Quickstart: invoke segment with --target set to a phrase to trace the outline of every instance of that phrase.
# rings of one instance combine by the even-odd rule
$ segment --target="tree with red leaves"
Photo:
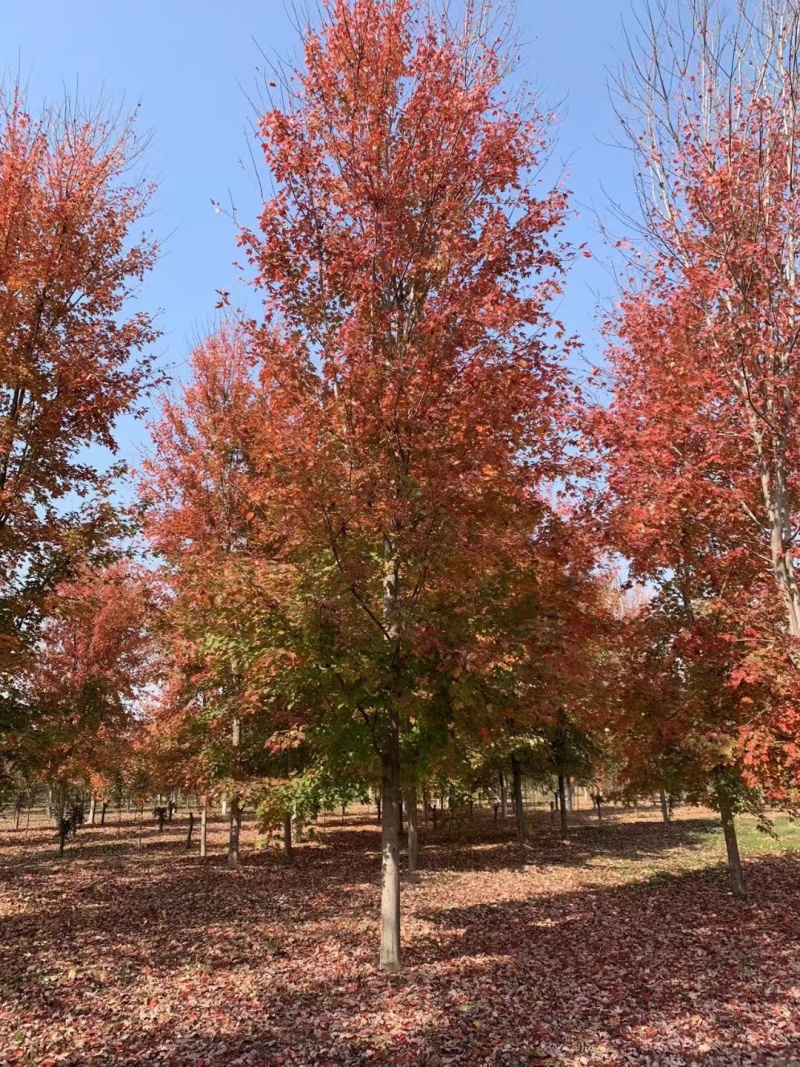
[[[115,761],[109,750],[123,751],[148,685],[156,679],[152,626],[158,601],[151,576],[125,563],[118,563],[100,572],[86,570],[70,581],[62,583],[45,599],[45,617],[34,659],[23,677],[23,689],[36,726],[22,731],[16,745],[28,765],[36,765],[40,778],[54,788],[57,819],[62,818],[70,789],[85,791],[96,775],[109,777]]]
[[[568,345],[549,308],[560,287],[564,251],[553,241],[567,209],[565,192],[540,188],[536,175],[547,148],[550,120],[531,99],[511,102],[505,93],[503,48],[486,40],[475,4],[459,28],[405,0],[326,0],[322,27],[305,34],[305,64],[287,89],[288,104],[268,111],[260,125],[265,160],[278,184],[255,229],[241,233],[268,315],[258,351],[266,409],[253,511],[281,529],[280,557],[295,568],[299,597],[315,620],[321,717],[327,729],[336,718],[367,736],[383,767],[381,967],[391,972],[401,966],[398,834],[403,736],[408,725],[428,715],[453,718],[448,684],[456,672],[485,671],[500,663],[482,639],[549,507],[542,490],[565,475],[566,414],[573,399],[563,358]]]
[[[141,488],[146,532],[151,546],[165,564],[164,578],[171,592],[164,644],[170,668],[156,717],[163,734],[171,736],[176,780],[208,792],[227,780],[230,805],[230,866],[237,866],[241,795],[236,781],[241,762],[242,719],[247,709],[241,655],[234,664],[238,622],[256,615],[247,595],[243,614],[233,586],[243,592],[242,568],[249,565],[246,512],[249,441],[253,434],[256,394],[251,374],[252,359],[245,335],[233,324],[228,324],[195,348],[191,362],[192,377],[178,398],[163,400],[160,420],[152,427],[154,451],[144,466]]]
[[[738,767],[746,784],[763,787],[773,799],[790,801],[798,782],[798,646],[800,615],[795,557],[800,481],[797,397],[800,380],[797,352],[799,303],[796,272],[800,193],[797,188],[800,13],[784,0],[766,1],[755,19],[744,7],[730,18],[715,0],[690,0],[676,24],[671,8],[658,2],[650,11],[644,48],[621,81],[622,119],[638,158],[642,240],[610,329],[616,336],[609,350],[612,396],[610,410],[595,412],[595,423],[607,461],[604,491],[610,543],[631,560],[632,577],[657,585],[662,639],[673,642],[663,651],[684,691],[692,678],[699,688],[684,705],[683,725],[696,744],[702,736],[718,749],[720,775]]]
[[[88,445],[114,450],[114,420],[133,409],[152,378],[151,360],[141,353],[155,335],[149,316],[141,312],[125,317],[125,304],[154,260],[155,250],[150,238],[135,236],[153,188],[129,173],[141,148],[130,119],[117,126],[100,115],[81,116],[66,105],[62,111],[45,110],[37,120],[28,113],[22,94],[14,87],[0,94],[0,667],[6,678],[0,690],[14,692],[13,668],[41,597],[115,528],[107,493],[108,477],[87,454]]]

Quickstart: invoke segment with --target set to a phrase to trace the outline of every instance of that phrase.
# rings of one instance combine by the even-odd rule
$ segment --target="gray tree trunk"
[[[732,891],[734,896],[741,899],[746,898],[746,892],[735,826],[734,818],[728,798],[720,791],[719,798],[720,813],[726,846],[728,867]]]
[[[399,734],[397,725],[393,724],[388,751],[381,754],[383,787],[382,806],[382,879],[381,914],[380,969],[391,973],[401,970],[400,911],[399,830],[400,784]]]
[[[499,775],[500,799],[500,812],[502,820],[506,821],[508,813],[508,802],[506,780],[504,773],[500,770]]]
[[[521,768],[520,762],[514,754],[511,758],[514,802],[517,834],[517,838],[520,843],[525,842],[527,834],[526,819],[523,801],[522,789]]]
[[[240,856],[239,849],[240,841],[241,813],[239,797],[235,794],[230,799],[229,834],[228,867],[231,869],[237,869],[240,864]]]
[[[201,858],[205,858],[207,854],[207,833],[208,811],[208,806],[207,799],[204,799],[201,814],[200,841],[200,854]]]
[[[670,821],[669,808],[667,796],[665,789],[661,788],[659,792],[662,817],[662,821],[665,827],[669,827]]]
[[[416,789],[411,787],[406,794],[408,848],[408,870],[410,874],[416,873],[418,866],[418,843],[417,820],[417,802]]]
[[[565,787],[565,780],[563,774],[558,774],[558,794],[560,821],[560,830],[562,838],[566,839],[568,836],[568,818]]]
[[[283,845],[284,855],[290,859],[293,853],[292,838],[292,820],[291,813],[287,813],[284,818],[283,839]]]

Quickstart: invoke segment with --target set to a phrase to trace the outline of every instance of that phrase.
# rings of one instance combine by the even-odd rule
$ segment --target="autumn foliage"
[[[157,250],[142,224],[154,188],[136,174],[141,143],[133,125],[66,108],[33,117],[17,89],[0,99],[0,798],[47,795],[61,842],[104,797],[153,810],[161,834],[179,798],[192,802],[186,849],[192,852],[195,810],[202,813],[201,858],[216,803],[227,818],[228,867],[238,870],[248,819],[268,843],[280,832],[286,874],[325,810],[374,803],[381,836],[380,971],[401,969],[400,866],[415,881],[423,838],[445,812],[453,833],[487,805],[501,836],[512,807],[520,865],[530,840],[525,797],[546,794],[556,849],[570,844],[575,790],[590,798],[599,830],[607,804],[657,798],[667,835],[673,803],[709,804],[721,818],[734,897],[746,895],[734,819],[749,812],[768,833],[777,809],[800,812],[800,593],[796,576],[800,502],[798,329],[800,17],[788,0],[764,0],[761,22],[707,0],[680,0],[678,18],[656,0],[617,87],[618,116],[633,151],[638,208],[612,254],[623,284],[604,320],[604,364],[583,381],[580,343],[557,312],[577,250],[565,238],[575,219],[565,179],[551,177],[556,115],[514,78],[510,24],[491,0],[454,5],[413,0],[323,0],[317,21],[302,29],[302,61],[269,77],[254,135],[267,198],[233,220],[250,306],[236,309],[221,290],[217,317],[149,415],[149,444],[135,477],[135,506],[118,502],[123,468],[111,465],[120,415],[141,414],[156,383],[153,319],[133,302]]]
[[[138,228],[152,188],[134,175],[140,146],[131,121],[116,126],[101,114],[82,115],[66,103],[62,111],[45,110],[38,118],[28,112],[22,92],[12,87],[0,92],[0,671],[5,671],[6,657],[22,653],[44,594],[122,528],[109,500],[111,481],[97,450],[115,451],[114,427],[117,417],[135,408],[153,377],[152,359],[146,350],[156,333],[146,312],[129,312],[126,303],[154,261],[155,245]]]

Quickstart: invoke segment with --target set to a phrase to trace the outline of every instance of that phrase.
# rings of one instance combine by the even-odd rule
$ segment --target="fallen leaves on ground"
[[[513,843],[510,828],[479,820],[464,836],[423,827],[423,873],[403,887],[405,970],[387,977],[376,968],[379,855],[378,830],[365,814],[322,827],[318,842],[297,848],[292,862],[273,852],[249,852],[237,873],[224,867],[224,824],[213,823],[213,855],[204,861],[183,849],[183,826],[177,821],[164,833],[130,824],[84,829],[59,862],[51,829],[0,830],[0,1064],[79,1067],[146,1064],[180,1067],[276,1067],[280,1065],[575,1065],[800,1065],[800,858],[792,853],[761,856],[746,867],[751,897],[743,904],[731,897],[710,820],[686,817],[667,833],[650,817],[618,816],[601,825],[578,819],[569,844],[561,843],[547,821],[533,827],[528,847]]]

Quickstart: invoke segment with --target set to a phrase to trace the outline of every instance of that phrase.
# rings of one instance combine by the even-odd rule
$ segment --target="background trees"
[[[15,664],[34,632],[42,597],[121,527],[108,500],[109,480],[87,446],[97,445],[113,451],[116,417],[133,409],[153,379],[152,361],[144,351],[155,335],[149,316],[142,311],[127,315],[127,300],[153,262],[155,249],[149,238],[136,234],[153,187],[131,173],[141,146],[130,119],[117,124],[99,113],[82,114],[67,103],[60,111],[46,110],[38,117],[28,113],[23,95],[13,84],[0,92],[0,722],[20,716]]]
[[[619,83],[621,119],[637,158],[641,223],[636,248],[643,256],[633,265],[610,329],[616,334],[608,353],[613,393],[609,409],[595,412],[595,425],[606,455],[606,527],[610,542],[630,559],[633,577],[656,585],[658,592],[645,614],[650,631],[645,659],[666,682],[669,707],[658,705],[712,774],[711,788],[723,809],[730,809],[731,775],[791,804],[797,772],[794,696],[799,628],[795,568],[797,520],[796,400],[797,386],[797,166],[798,16],[793,6],[778,0],[732,12],[706,0],[679,5],[654,4],[642,24],[644,32]],[[651,740],[664,733],[655,721]]]

